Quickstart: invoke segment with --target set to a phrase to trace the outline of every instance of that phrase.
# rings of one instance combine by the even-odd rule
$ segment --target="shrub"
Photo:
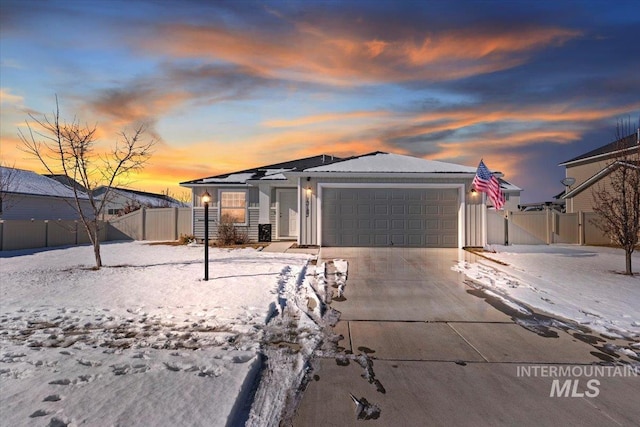
[[[219,221],[217,233],[217,243],[222,246],[226,245],[245,244],[249,242],[249,240],[247,232],[238,228],[234,223],[234,218],[229,215],[223,215]]]
[[[178,243],[181,245],[186,245],[196,241],[196,239],[194,235],[187,235],[181,234],[179,238]]]

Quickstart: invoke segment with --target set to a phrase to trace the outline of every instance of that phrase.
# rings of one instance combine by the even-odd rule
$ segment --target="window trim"
[[[220,221],[222,216],[224,207],[222,205],[222,195],[224,192],[239,193],[244,193],[245,199],[244,197],[245,203],[244,209],[245,211],[245,222],[234,223],[235,226],[248,226],[249,220],[249,216],[248,207],[249,203],[248,198],[248,189],[238,188],[239,189],[231,188],[222,188],[218,190],[218,221]],[[234,209],[240,209],[239,207]]]

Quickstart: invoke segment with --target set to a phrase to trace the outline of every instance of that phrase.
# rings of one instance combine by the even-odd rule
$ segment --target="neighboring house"
[[[108,219],[125,213],[127,209],[143,207],[152,208],[177,207],[187,207],[187,205],[167,195],[115,187],[112,187],[109,192],[108,198],[103,211],[103,219]],[[94,190],[93,194],[98,199],[102,199],[108,187],[102,186]]]
[[[374,153],[343,159],[326,155],[312,157],[221,175],[184,182],[179,184],[192,190],[194,203],[193,212],[193,230],[196,237],[202,238],[204,234],[204,216],[201,198],[206,190],[212,197],[209,213],[210,233],[215,236],[217,222],[227,213],[235,218],[236,226],[246,230],[251,241],[294,240],[301,245],[342,246],[388,246],[445,247],[483,246],[486,241],[486,218],[483,194],[471,192],[471,184],[477,168],[381,152]]]
[[[0,191],[2,195],[0,199],[0,217],[4,220],[26,219],[43,220],[74,220],[79,218],[75,205],[75,201],[73,189],[55,180],[31,171],[5,167],[0,167]],[[80,191],[79,198],[81,207],[88,217],[93,217],[87,194]]]
[[[44,174],[43,176],[53,179],[71,188],[75,188],[84,193],[88,193],[87,192],[86,188],[76,181],[69,177],[63,174]]]
[[[610,181],[610,174],[616,167],[640,167],[636,163],[625,161],[624,157],[633,156],[637,161],[640,148],[640,130],[637,132],[564,162],[560,163],[559,166],[565,166],[565,172],[567,188],[561,198],[566,201],[566,212],[573,213],[581,211],[586,212],[593,211],[593,200],[592,189],[607,188]]]
[[[504,210],[513,211],[519,210],[522,189],[515,185],[505,180],[501,177],[497,177],[500,184],[500,187],[505,197],[505,203],[503,207]],[[487,207],[493,207],[492,202],[487,198]]]

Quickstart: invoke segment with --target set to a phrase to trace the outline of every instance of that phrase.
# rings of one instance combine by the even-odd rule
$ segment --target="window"
[[[230,216],[235,224],[247,224],[247,200],[246,202],[247,195],[246,191],[238,191],[220,190],[220,218],[226,215]]]

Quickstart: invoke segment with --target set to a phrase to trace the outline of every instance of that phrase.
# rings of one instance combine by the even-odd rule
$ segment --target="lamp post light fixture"
[[[209,224],[209,204],[211,200],[211,196],[206,190],[202,195],[201,199],[204,205],[204,280],[208,282],[209,276],[209,265],[208,246]]]

